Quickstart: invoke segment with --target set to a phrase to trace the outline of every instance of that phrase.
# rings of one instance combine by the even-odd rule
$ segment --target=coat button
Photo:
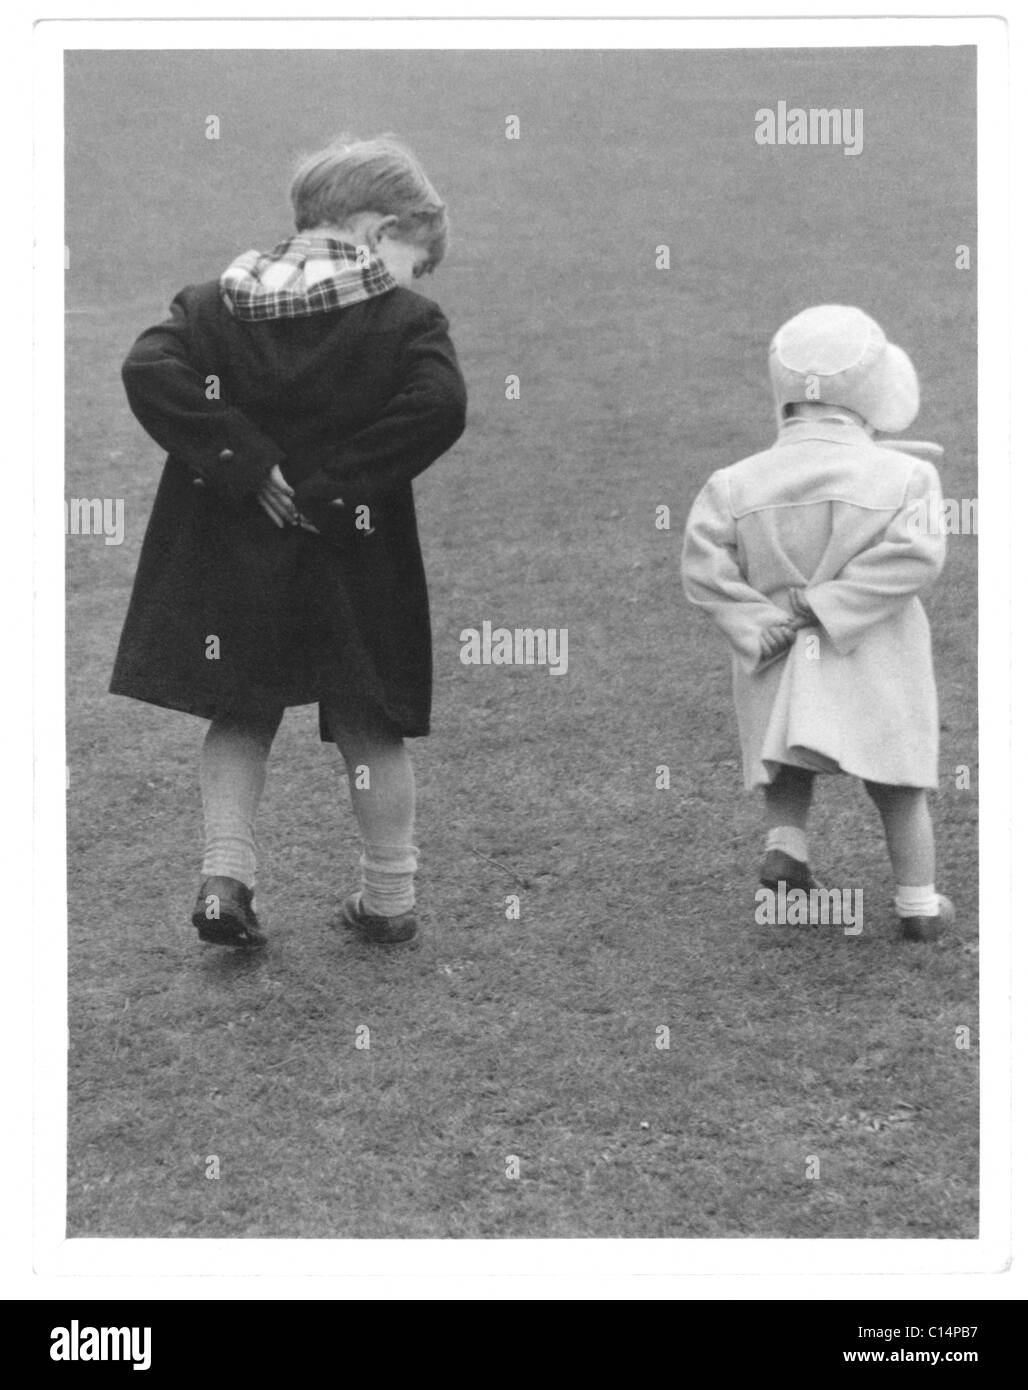
[[[234,457],[234,451],[228,448],[224,448],[219,454],[219,461],[226,462],[231,461]]]

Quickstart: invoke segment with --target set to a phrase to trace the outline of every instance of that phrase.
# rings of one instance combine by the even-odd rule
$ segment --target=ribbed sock
[[[896,886],[894,902],[897,915],[901,917],[911,917],[915,916],[934,917],[940,914],[940,903],[934,884],[920,886]]]
[[[765,843],[765,850],[779,850],[804,863],[808,863],[808,845],[805,831],[794,826],[777,826],[768,831]]]
[[[228,718],[212,722],[205,738],[201,756],[200,777],[204,816],[205,840],[202,877],[223,876],[236,879],[252,890],[255,883],[257,856],[255,825],[264,784],[270,744],[277,726],[251,728]]]
[[[418,864],[419,849],[411,844],[393,845],[365,842],[360,860],[362,880],[361,906],[369,914],[386,917],[397,916],[412,910],[415,904],[413,880]]]

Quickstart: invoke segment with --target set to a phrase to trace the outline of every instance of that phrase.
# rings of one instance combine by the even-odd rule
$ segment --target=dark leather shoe
[[[201,940],[209,943],[253,949],[264,946],[267,942],[253,908],[253,891],[236,879],[223,876],[212,876],[204,880],[199,891],[192,918]]]
[[[363,940],[372,944],[392,944],[412,941],[418,934],[418,923],[416,915],[412,912],[386,917],[365,912],[361,905],[359,892],[345,899],[340,916],[343,925],[357,933]]]
[[[760,881],[762,885],[776,891],[779,883],[784,882],[786,892],[798,887],[802,890],[817,889],[823,886],[812,874],[809,865],[780,850],[774,849],[766,852],[760,867]]]
[[[946,927],[955,921],[955,909],[950,899],[939,894],[939,915],[932,917],[921,916],[899,917],[899,934],[902,940],[920,942],[933,942],[938,940]]]

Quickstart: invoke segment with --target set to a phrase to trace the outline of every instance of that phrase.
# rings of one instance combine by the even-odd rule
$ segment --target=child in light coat
[[[741,742],[745,785],[765,791],[767,837],[760,879],[765,886],[807,889],[817,886],[809,869],[806,828],[816,773],[847,773],[861,778],[881,815],[895,880],[895,907],[904,939],[933,940],[953,906],[935,890],[934,840],[926,790],[937,787],[938,717],[928,620],[919,597],[937,577],[944,563],[945,539],[934,519],[941,515],[939,477],[929,459],[879,443],[876,436],[908,428],[920,405],[917,378],[909,358],[859,309],[828,304],[806,310],[783,326],[770,347],[770,369],[780,429],[775,446],[715,473],[700,492],[688,518],[682,560],[685,595],[712,618],[733,647],[733,691]],[[919,452],[940,454],[937,446],[921,446]]]

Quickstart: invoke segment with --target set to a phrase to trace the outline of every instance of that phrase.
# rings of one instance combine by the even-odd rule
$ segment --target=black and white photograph
[[[279,21],[250,42],[230,26],[65,26],[59,45],[63,272],[63,459],[46,462],[64,490],[62,707],[67,915],[46,925],[66,941],[63,1243],[93,1250],[183,1241],[199,1274],[206,1244],[284,1242],[471,1246],[642,1243],[653,1253],[714,1247],[739,1263],[763,1249],[842,1250],[840,1272],[971,1249],[992,1229],[982,1154],[979,739],[1009,716],[979,704],[980,609],[1005,629],[1008,594],[979,593],[979,487],[1002,512],[1010,459],[981,445],[984,320],[979,269],[983,31],[972,20],[846,29],[747,26],[587,29],[415,30]],[[1009,900],[995,873],[995,936],[1007,950]]]

